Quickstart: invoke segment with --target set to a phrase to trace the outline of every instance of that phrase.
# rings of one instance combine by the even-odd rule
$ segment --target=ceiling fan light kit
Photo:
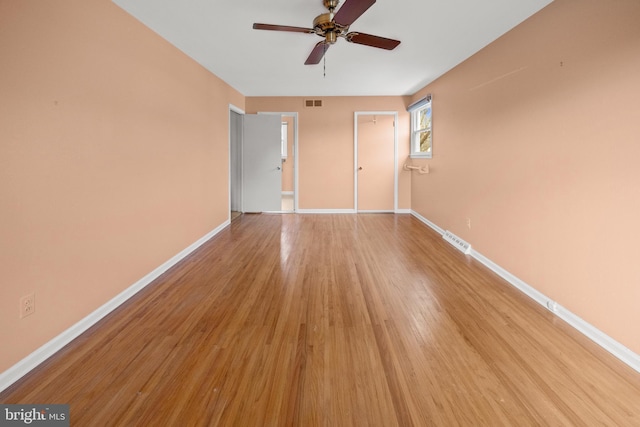
[[[324,6],[330,11],[316,17],[313,22],[313,28],[308,28],[266,24],[254,23],[253,29],[264,30],[307,33],[320,35],[324,40],[316,44],[304,65],[312,65],[319,64],[329,47],[337,42],[339,36],[351,43],[359,44],[387,50],[393,50],[401,43],[400,41],[358,32],[349,32],[349,27],[377,1],[375,0],[346,0],[343,6],[334,14],[340,0],[323,0]]]

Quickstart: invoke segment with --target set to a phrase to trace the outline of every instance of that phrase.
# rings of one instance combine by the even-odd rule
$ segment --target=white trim
[[[424,158],[428,159],[432,158],[433,152],[433,110],[431,107],[431,122],[430,126],[431,136],[431,152],[423,152],[417,151],[417,134],[426,130],[426,128],[417,129],[418,115],[417,117],[418,112],[428,105],[432,104],[432,96],[429,94],[424,98],[413,104],[408,109],[410,116],[410,158]]]
[[[547,302],[549,298],[521,280],[478,252],[473,248],[470,255],[491,270],[532,299],[547,308]]]
[[[246,114],[245,111],[238,107],[232,104],[229,104],[229,108],[230,110],[242,115]]]
[[[410,158],[414,159],[430,159],[432,158],[432,154],[430,153],[412,153],[411,155],[410,153]]]
[[[397,214],[410,214],[412,213],[411,209],[396,209],[395,212]]]
[[[427,104],[427,103],[431,102],[432,98],[432,94],[429,94],[424,97],[413,103],[407,107],[407,111],[410,113],[417,110]]]
[[[39,348],[4,372],[0,373],[0,392],[3,391],[57,352],[122,304],[202,245],[216,235],[231,223],[227,220],[217,228],[195,242],[145,276],[78,322]]]
[[[640,373],[640,356],[581,318],[515,276],[495,263],[476,251],[472,249],[471,255],[484,265],[515,287],[540,304],[547,308],[561,319],[577,330],[620,360],[635,370]]]
[[[396,212],[393,210],[360,210],[356,212],[359,213],[392,213],[392,214]]]
[[[295,212],[291,211],[287,211],[281,210],[279,211],[265,211],[260,213],[263,214],[267,215],[271,214],[275,214],[279,215],[286,214],[295,214]]]
[[[358,213],[355,210],[351,209],[299,209],[296,213],[303,214],[354,214]]]
[[[370,211],[362,211],[358,209],[358,115],[389,115],[394,117],[394,207],[392,212],[398,209],[398,189],[399,185],[398,154],[398,111],[356,111],[354,114],[354,210],[357,212],[372,212]]]
[[[634,352],[595,327],[574,314],[562,306],[556,305],[556,315],[573,327],[629,366],[640,373],[640,355]]]
[[[640,373],[640,355],[634,352],[595,327],[534,288],[475,250],[471,249],[471,256],[535,301],[547,308],[561,319],[633,369]],[[413,215],[440,234],[445,231],[416,212],[412,210]]]
[[[411,214],[425,224],[441,235],[444,235],[445,231],[445,230],[441,228],[424,217],[415,211],[411,209]]]
[[[283,196],[294,195],[294,191],[282,191],[282,193],[281,193]]]
[[[229,104],[228,123],[227,122],[228,130],[228,209],[229,213],[228,220],[230,223],[231,219],[231,175],[232,171],[231,162],[231,112],[234,112],[243,116],[244,116],[245,112],[241,109],[232,104]],[[241,211],[244,211],[243,203],[243,199],[241,196],[240,203],[241,207]],[[242,179],[242,158],[240,164],[241,171],[240,176]],[[239,151],[242,152],[242,149]],[[242,182],[240,185],[242,186]]]
[[[398,210],[399,186],[399,180],[398,157],[398,135],[399,117],[398,112],[394,112],[394,210]]]

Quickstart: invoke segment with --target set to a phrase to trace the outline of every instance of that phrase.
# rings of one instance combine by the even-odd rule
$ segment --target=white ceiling
[[[326,61],[314,66],[303,64],[320,37],[313,34],[252,30],[253,22],[311,28],[314,17],[326,11],[321,0],[112,0],[117,4],[206,68],[246,96],[332,96],[411,95],[484,47],[552,1],[542,0],[379,0],[351,26],[350,30],[401,40],[401,44],[393,52],[350,43],[342,38],[330,48],[325,57]]]

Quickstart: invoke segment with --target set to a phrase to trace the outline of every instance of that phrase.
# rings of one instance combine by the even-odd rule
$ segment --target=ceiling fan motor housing
[[[335,23],[333,19],[334,15],[332,12],[328,13],[322,14],[315,18],[313,23],[313,27],[316,33],[317,34],[326,38],[326,42],[330,44],[334,44],[337,40],[338,36],[342,35],[347,33],[348,28]],[[335,1],[335,5],[339,2]]]

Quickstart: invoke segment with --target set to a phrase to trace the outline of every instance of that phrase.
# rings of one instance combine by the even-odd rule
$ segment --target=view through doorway
[[[281,199],[281,208],[280,213],[295,213],[297,208],[297,171],[298,163],[297,159],[298,141],[298,112],[260,112],[257,114],[269,114],[281,116],[282,121],[281,144],[281,168],[282,172]]]
[[[282,201],[281,208],[282,212],[290,213],[295,211],[295,154],[295,117],[283,115],[282,119]]]

